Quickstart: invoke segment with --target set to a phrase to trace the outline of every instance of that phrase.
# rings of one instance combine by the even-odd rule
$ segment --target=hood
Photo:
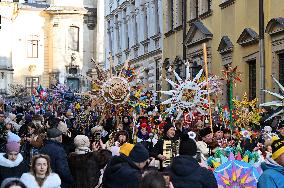
[[[180,155],[180,156],[173,158],[172,164],[171,164],[170,168],[174,174],[176,174],[178,176],[190,176],[190,175],[195,173],[200,167],[200,166],[196,160],[196,159],[190,156]]]
[[[14,161],[12,161],[4,157],[5,153],[0,153],[0,166],[3,166],[8,168],[12,168],[18,166],[23,160],[23,158],[21,154],[19,153],[16,160]]]
[[[107,166],[106,171],[105,173],[109,175],[106,175],[110,177],[114,177],[117,175],[119,175],[119,177],[123,176],[121,174],[125,173],[124,168],[124,167],[128,165],[134,169],[140,170],[138,168],[138,167],[129,160],[126,156],[122,155],[118,156],[114,156]]]
[[[275,170],[284,175],[284,167],[280,165],[275,161],[271,158],[270,157],[266,158],[265,162],[261,164],[261,167],[263,171],[268,169],[272,169]]]

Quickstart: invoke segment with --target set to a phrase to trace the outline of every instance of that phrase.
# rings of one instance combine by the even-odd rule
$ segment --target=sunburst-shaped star
[[[260,104],[260,107],[276,107],[278,108],[276,112],[267,119],[264,121],[267,121],[273,118],[274,117],[279,115],[283,113],[284,111],[284,98],[283,94],[281,94],[274,92],[266,90],[262,90],[267,93],[268,93],[273,96],[279,99],[281,100],[278,100],[265,103]],[[284,88],[276,78],[272,76],[273,79],[275,83],[279,86],[280,90],[284,93]]]
[[[185,109],[188,109],[191,115],[191,111],[197,111],[201,113],[202,114],[206,114],[205,110],[204,110],[208,105],[207,94],[208,96],[209,91],[206,90],[206,82],[204,81],[200,81],[200,78],[204,70],[200,70],[199,72],[193,80],[190,79],[190,75],[188,67],[186,76],[187,75],[185,80],[183,81],[178,74],[174,71],[173,71],[175,76],[178,81],[178,83],[176,83],[169,79],[166,79],[167,82],[172,85],[173,89],[169,91],[161,91],[163,94],[172,96],[167,100],[161,103],[164,105],[170,105],[170,107],[165,111],[169,113],[170,113],[177,109],[178,113],[178,117],[180,117]]]

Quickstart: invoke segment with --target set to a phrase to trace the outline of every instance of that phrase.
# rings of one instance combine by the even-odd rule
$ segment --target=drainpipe
[[[260,68],[260,103],[264,103],[265,101],[265,92],[263,91],[265,88],[265,51],[264,34],[264,5],[263,0],[259,0],[259,50]]]
[[[183,23],[182,21],[183,31],[183,60],[185,64],[186,61],[186,43],[185,43],[187,31],[186,29],[187,27],[186,28],[187,22],[187,0],[183,0],[182,3],[182,15]]]

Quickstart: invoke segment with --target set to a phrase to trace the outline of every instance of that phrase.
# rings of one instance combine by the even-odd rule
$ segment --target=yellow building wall
[[[222,59],[220,54],[217,50],[223,36],[228,36],[233,44],[234,46],[232,54],[232,67],[238,66],[238,69],[241,73],[242,82],[237,84],[234,90],[234,96],[242,97],[243,93],[249,91],[249,80],[248,65],[245,61],[246,57],[255,54],[256,60],[257,97],[259,98],[260,90],[260,83],[259,48],[259,43],[243,47],[236,42],[245,28],[251,28],[259,35],[259,16],[258,12],[259,0],[237,0],[231,5],[223,9],[219,8],[220,2],[213,0],[211,8],[213,11],[211,16],[200,20],[209,30],[213,35],[211,42],[210,39],[212,58],[211,73],[221,76],[224,68],[222,64]],[[180,31],[176,31],[168,37],[164,36],[163,47],[163,59],[169,58],[172,61],[178,56],[182,57],[182,28]],[[284,17],[284,0],[265,0],[264,8],[265,20],[264,27],[273,18]],[[272,63],[271,38],[269,34],[265,33],[265,52],[266,74],[265,85],[266,89],[270,89],[274,88],[271,77],[272,71],[271,64]],[[187,1],[187,19],[190,20],[189,16],[190,10],[190,1]],[[266,101],[271,100],[271,96],[266,95]],[[165,28],[167,16],[164,16],[164,28]],[[187,32],[189,29],[189,24],[187,27]],[[166,9],[162,10],[166,12]]]

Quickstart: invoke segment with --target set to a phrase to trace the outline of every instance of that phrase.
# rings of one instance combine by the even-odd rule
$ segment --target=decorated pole
[[[231,78],[229,81],[229,113],[230,127],[231,133],[232,135],[233,127],[233,118],[232,113],[233,115],[233,81]]]
[[[222,71],[226,80],[227,80],[227,84],[229,85],[229,110],[230,128],[232,133],[233,123],[233,119],[232,115],[233,111],[233,84],[237,82],[237,81],[241,82],[240,74],[241,73],[237,71],[237,66],[234,68],[233,69],[230,65],[229,67]]]
[[[208,67],[207,54],[206,43],[203,43],[203,48],[204,64],[205,68],[206,82],[207,90],[209,90],[208,74]],[[207,95],[208,100],[209,112],[209,120],[212,133],[213,133],[213,129],[212,116],[211,104],[210,100],[211,102],[210,97],[210,92],[208,92],[208,97]]]

